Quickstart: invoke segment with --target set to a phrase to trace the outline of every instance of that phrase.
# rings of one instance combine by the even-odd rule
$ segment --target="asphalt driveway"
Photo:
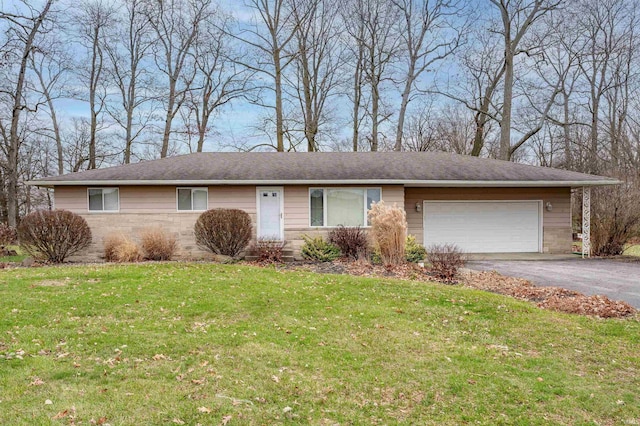
[[[467,266],[469,269],[480,270],[494,270],[504,275],[525,278],[537,285],[544,286],[556,286],[578,291],[588,295],[603,294],[614,300],[623,300],[635,307],[640,309],[640,262],[628,262],[606,259],[573,259],[567,260],[512,261],[500,260],[470,261]]]

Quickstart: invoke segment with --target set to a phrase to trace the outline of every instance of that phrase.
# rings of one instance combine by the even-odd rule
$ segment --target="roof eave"
[[[68,181],[46,180],[26,181],[27,185],[44,187],[67,186],[152,186],[168,185],[174,186],[252,185],[259,185],[263,186],[270,185],[402,185],[408,187],[585,187],[619,185],[621,181],[611,179],[603,180],[546,180],[524,181],[494,180],[413,180],[391,179],[350,179],[348,180],[86,180]]]

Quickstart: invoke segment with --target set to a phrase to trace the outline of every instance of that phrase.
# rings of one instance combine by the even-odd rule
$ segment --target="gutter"
[[[165,185],[174,186],[203,186],[226,185],[251,185],[261,186],[284,185],[402,185],[406,187],[588,187],[618,185],[623,182],[613,179],[602,180],[568,181],[547,180],[525,181],[495,180],[414,180],[390,179],[359,179],[337,180],[211,180],[88,180],[66,181],[44,180],[25,181],[26,185],[44,187],[67,186],[161,186]]]

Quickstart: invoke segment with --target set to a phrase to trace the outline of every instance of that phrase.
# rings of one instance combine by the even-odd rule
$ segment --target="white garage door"
[[[541,230],[540,203],[536,201],[510,201],[506,202],[490,201],[433,202],[424,201],[424,237],[425,245],[453,243],[467,253],[533,252],[540,252]]]

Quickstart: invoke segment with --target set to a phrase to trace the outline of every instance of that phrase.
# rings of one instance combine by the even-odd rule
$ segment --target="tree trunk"
[[[275,70],[275,99],[276,121],[277,149],[278,152],[284,152],[284,140],[283,117],[282,87],[282,72],[280,60],[280,51],[276,48],[273,55]]]
[[[354,74],[354,94],[352,118],[353,125],[352,142],[353,151],[357,153],[359,142],[359,114],[362,92],[361,78],[362,68],[362,49],[360,46],[359,51],[359,55]]]
[[[511,159],[511,122],[514,72],[513,67],[513,53],[512,53],[509,41],[505,40],[505,66],[504,89],[503,106],[502,115],[500,123],[501,129],[499,158],[508,161]]]
[[[402,151],[403,133],[405,117],[407,108],[410,98],[411,88],[413,84],[414,80],[412,76],[415,74],[415,66],[413,60],[406,76],[408,76],[402,96],[401,104],[399,111],[397,128],[396,133],[396,139],[394,149],[394,151]]]
[[[163,139],[160,158],[166,158],[168,154],[170,136],[171,132],[173,116],[173,112],[175,104],[176,98],[176,83],[175,79],[170,77],[170,81],[169,94],[168,104],[166,114],[164,130],[163,135]]]
[[[15,92],[13,93],[14,99],[12,110],[12,116],[10,129],[9,144],[7,151],[6,173],[7,187],[7,213],[8,225],[16,228],[18,220],[18,189],[19,169],[18,171],[20,141],[19,128],[20,114],[23,107],[21,104],[26,74],[27,62],[32,49],[34,39],[38,32],[41,25],[49,10],[53,0],[48,0],[39,16],[36,19],[25,42],[21,60]]]

